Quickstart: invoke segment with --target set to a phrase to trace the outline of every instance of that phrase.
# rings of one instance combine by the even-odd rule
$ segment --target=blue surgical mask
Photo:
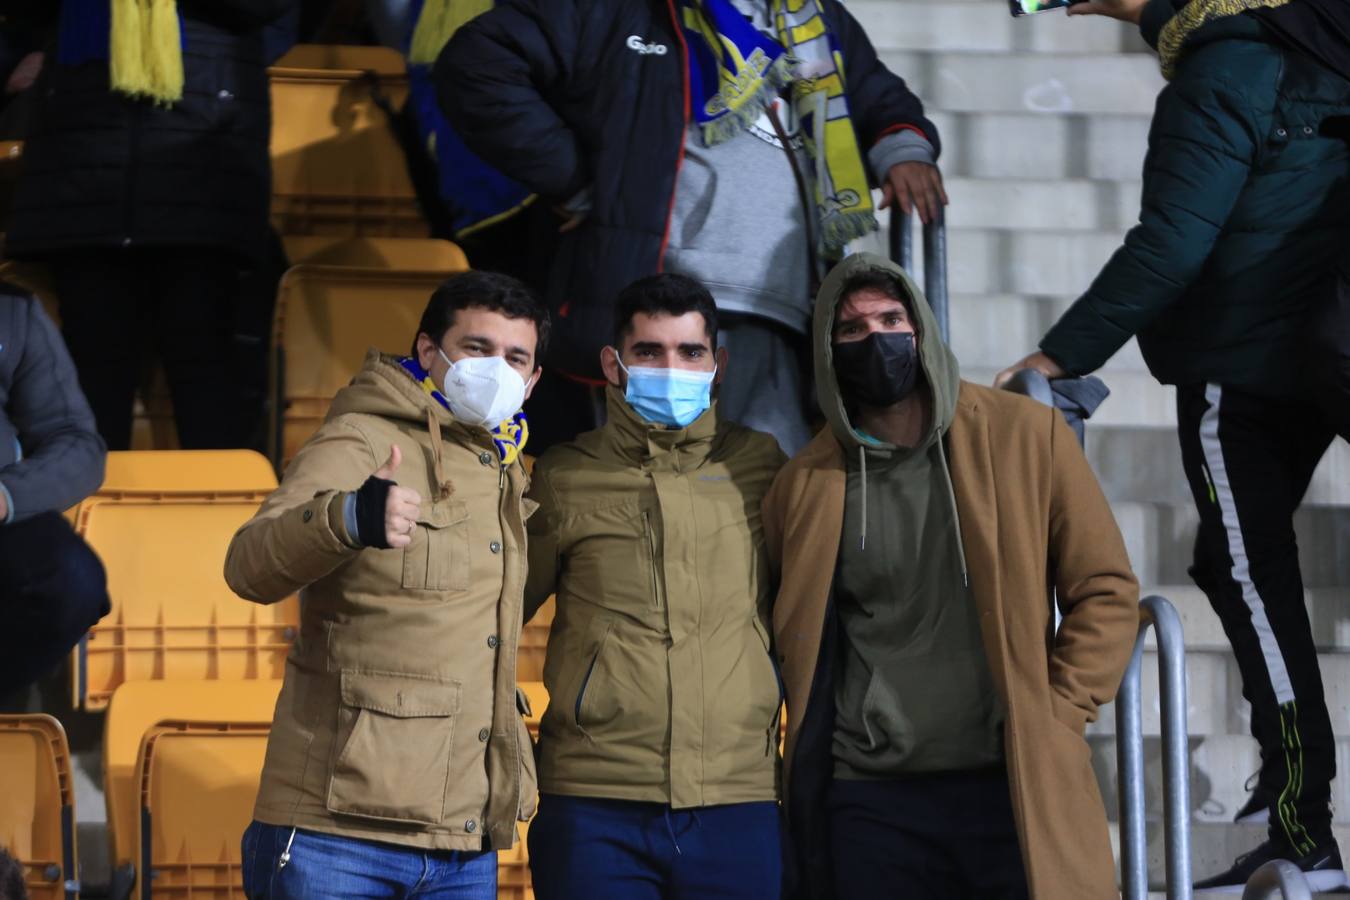
[[[625,399],[634,410],[647,421],[666,426],[683,428],[698,418],[711,404],[711,389],[717,372],[700,372],[677,369],[643,367],[627,368],[619,364],[628,377]]]

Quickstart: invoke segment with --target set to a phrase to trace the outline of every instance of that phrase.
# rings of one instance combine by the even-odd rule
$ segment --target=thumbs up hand
[[[416,491],[398,486],[394,476],[401,463],[401,449],[395,444],[391,449],[389,459],[373,475],[374,479],[390,482],[384,504],[384,536],[386,545],[391,548],[404,548],[411,543],[420,509],[421,497]]]
[[[356,492],[355,511],[356,525],[360,543],[367,547],[380,549],[405,548],[412,542],[422,499],[416,490],[399,487],[394,477],[402,461],[402,453],[398,446],[394,445],[386,462],[376,470]]]

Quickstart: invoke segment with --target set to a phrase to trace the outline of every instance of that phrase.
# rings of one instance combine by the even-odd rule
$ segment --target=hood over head
[[[889,445],[863,435],[852,421],[835,372],[832,336],[836,312],[843,299],[844,288],[853,277],[871,271],[878,271],[894,278],[903,294],[917,326],[916,343],[923,380],[915,389],[929,391],[932,401],[932,430],[929,436],[945,434],[953,419],[960,382],[958,362],[941,337],[936,317],[919,287],[898,264],[873,253],[857,253],[845,258],[829,274],[816,297],[813,320],[814,360],[818,402],[835,436],[849,457],[860,448],[889,450]]]

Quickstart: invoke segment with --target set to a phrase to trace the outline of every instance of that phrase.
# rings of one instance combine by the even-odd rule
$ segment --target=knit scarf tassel
[[[729,109],[729,114],[704,123],[701,129],[705,145],[710,147],[733,138],[755,124],[763,113],[764,109],[776,102],[782,90],[795,79],[798,61],[788,56],[784,56],[774,61],[763,77],[763,82],[755,95],[746,102]]]
[[[1158,49],[1163,76],[1170,81],[1176,73],[1187,39],[1197,30],[1212,21],[1241,14],[1252,10],[1283,7],[1291,0],[1192,0],[1170,19],[1159,34]]]
[[[433,64],[441,51],[458,29],[494,6],[494,0],[426,0],[414,27],[408,58],[410,63],[417,65],[428,65]]]
[[[184,84],[181,29],[175,0],[112,0],[110,44],[109,50],[111,84],[113,89],[134,97],[142,97],[167,105],[182,99]]]

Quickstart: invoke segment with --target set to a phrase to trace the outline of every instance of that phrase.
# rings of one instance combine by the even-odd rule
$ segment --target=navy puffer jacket
[[[1254,16],[1234,15],[1211,20],[1186,37],[1174,77],[1158,98],[1145,165],[1141,219],[1084,296],[1073,305],[1043,339],[1041,349],[1075,375],[1095,371],[1134,334],[1155,377],[1167,384],[1213,382],[1279,397],[1297,389],[1299,351],[1310,306],[1331,267],[1350,245],[1350,149],[1342,125],[1350,110],[1350,81],[1295,51],[1283,48]],[[1140,27],[1152,44],[1175,13],[1171,0],[1151,0]]]

